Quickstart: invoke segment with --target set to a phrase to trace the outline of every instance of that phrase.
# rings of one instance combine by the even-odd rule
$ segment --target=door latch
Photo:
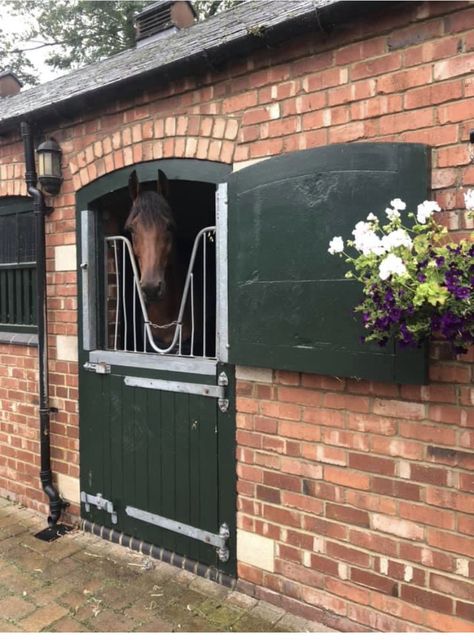
[[[111,368],[109,364],[105,363],[97,363],[87,362],[82,366],[85,370],[94,372],[98,374],[108,374],[111,372]]]
[[[111,501],[103,497],[102,494],[98,493],[95,495],[87,494],[86,492],[82,491],[80,495],[82,503],[84,503],[85,512],[89,513],[91,505],[93,505],[99,510],[104,510],[111,515],[111,520],[113,524],[117,524],[117,514]]]

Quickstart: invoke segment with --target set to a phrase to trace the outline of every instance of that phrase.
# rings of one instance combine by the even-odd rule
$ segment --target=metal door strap
[[[218,556],[222,562],[226,562],[229,558],[229,550],[227,547],[227,541],[230,536],[229,526],[225,523],[221,524],[218,535],[213,533],[167,518],[131,506],[127,506],[125,510],[129,516],[163,528],[204,542],[212,546],[216,547]]]
[[[84,507],[86,512],[90,512],[90,505],[94,505],[98,510],[104,510],[108,512],[111,516],[111,520],[113,524],[117,524],[117,514],[111,501],[103,497],[102,494],[98,493],[95,495],[87,494],[86,492],[82,491],[80,495],[81,502],[84,503]]]
[[[212,385],[166,380],[162,380],[128,376],[124,377],[124,381],[127,386],[136,387],[191,394],[218,398],[219,402],[219,406],[222,411],[226,411],[228,407],[228,401],[225,397],[225,388],[228,384],[228,380],[225,373],[220,373],[218,380],[218,385]]]

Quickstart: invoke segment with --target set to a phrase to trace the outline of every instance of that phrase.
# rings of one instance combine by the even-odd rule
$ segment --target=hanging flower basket
[[[434,220],[433,214],[441,210],[436,201],[426,201],[417,206],[417,213],[405,213],[406,204],[396,197],[385,211],[385,222],[370,212],[365,221],[358,222],[352,232],[354,239],[344,242],[343,237],[334,237],[329,244],[329,253],[341,255],[351,267],[345,278],[357,279],[363,286],[363,300],[355,309],[360,315],[366,332],[361,341],[375,341],[383,347],[392,337],[401,346],[419,346],[434,334],[439,335],[450,343],[456,353],[465,353],[474,342],[474,236],[455,243],[449,241],[447,229]],[[466,209],[474,210],[474,189],[465,194]]]

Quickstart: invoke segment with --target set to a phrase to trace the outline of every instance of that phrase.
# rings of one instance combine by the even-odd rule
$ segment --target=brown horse
[[[154,339],[159,348],[168,348],[173,340],[180,307],[186,274],[186,265],[179,259],[175,239],[175,224],[173,214],[167,199],[169,195],[168,181],[164,173],[158,170],[157,191],[141,190],[136,171],[132,172],[129,178],[129,191],[132,201],[132,206],[124,227],[131,233],[133,249],[140,269],[140,287],[145,301]],[[189,303],[183,317],[181,340],[183,345],[191,338],[191,325]]]

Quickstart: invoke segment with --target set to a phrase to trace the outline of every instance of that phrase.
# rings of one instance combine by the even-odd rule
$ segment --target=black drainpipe
[[[36,245],[37,249],[36,272],[36,306],[38,330],[39,382],[40,449],[40,477],[43,489],[49,499],[50,505],[50,514],[48,518],[48,525],[52,528],[56,527],[62,509],[70,505],[62,500],[52,481],[50,449],[50,411],[48,389],[48,363],[46,277],[45,232],[45,218],[47,211],[42,192],[36,188],[37,180],[34,151],[33,139],[29,123],[21,122],[21,133],[24,143],[25,163],[26,167],[25,178],[29,195],[33,198],[33,207],[36,223]]]

